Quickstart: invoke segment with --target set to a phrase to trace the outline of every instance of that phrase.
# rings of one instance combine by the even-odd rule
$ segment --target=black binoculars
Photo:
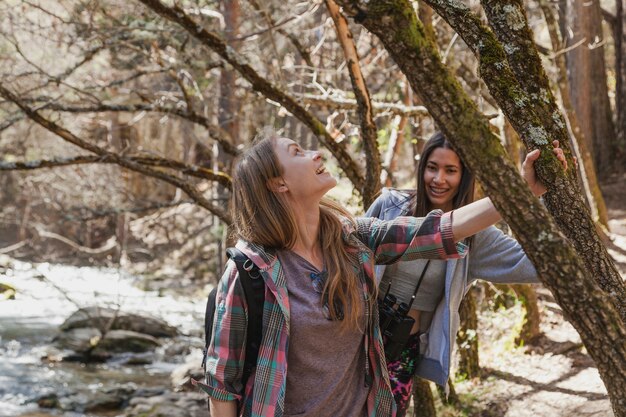
[[[383,300],[378,300],[379,314],[379,323],[384,342],[386,361],[394,361],[398,359],[410,336],[415,320],[407,314],[410,308],[406,303],[400,303],[396,309],[397,299],[393,294],[386,294]]]

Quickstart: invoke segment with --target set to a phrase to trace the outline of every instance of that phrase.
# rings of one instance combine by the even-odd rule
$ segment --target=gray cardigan
[[[491,226],[474,236],[469,252],[464,259],[431,262],[445,262],[445,293],[435,311],[429,330],[421,339],[423,357],[415,374],[445,387],[450,373],[451,355],[459,325],[459,306],[471,283],[478,278],[498,283],[539,283],[536,270],[516,240],[511,238],[495,227]],[[376,217],[386,220],[408,214],[410,199],[408,192],[386,188],[365,214],[369,217]],[[385,270],[385,265],[376,265],[376,279],[381,280]]]

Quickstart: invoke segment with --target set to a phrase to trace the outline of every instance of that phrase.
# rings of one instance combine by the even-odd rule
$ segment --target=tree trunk
[[[448,379],[447,383],[448,393],[447,393],[443,386],[436,385],[437,391],[440,399],[443,404],[447,404],[457,408],[461,406],[461,402],[457,393],[452,379]]]
[[[383,161],[383,169],[381,176],[381,183],[386,187],[394,187],[394,174],[397,168],[397,158],[399,151],[402,147],[404,140],[404,132],[408,119],[406,116],[396,115],[390,122],[390,135],[387,149]]]
[[[608,230],[608,215],[604,200],[597,179],[595,165],[589,149],[589,141],[582,130],[571,99],[566,60],[564,54],[558,52],[565,48],[561,30],[556,21],[554,12],[548,0],[539,0],[539,4],[543,12],[546,22],[551,41],[557,73],[557,85],[564,111],[565,120],[575,153],[578,158],[580,176],[586,199],[593,220],[599,223]]]
[[[237,99],[236,82],[236,73],[229,68],[222,68],[220,78],[220,90],[218,105],[218,126],[228,133],[233,141],[237,141],[239,137],[239,125],[238,121],[239,103]],[[239,0],[224,0],[222,3],[225,27],[225,37],[227,41],[236,37],[238,32],[240,12]],[[214,169],[223,172],[231,172],[232,156],[225,152],[218,143],[215,158],[216,167]],[[220,189],[219,195],[224,194],[226,190]]]
[[[460,327],[456,337],[456,340],[460,355],[457,373],[467,378],[475,378],[480,377],[480,371],[478,347],[478,335],[477,330],[478,322],[475,298],[471,289],[470,289],[465,296],[460,306],[459,312],[460,316]]]
[[[565,9],[561,11],[561,17],[568,30],[564,33],[572,34],[566,38],[565,47],[579,45],[566,53],[566,58],[572,102],[585,138],[589,139],[595,165],[601,178],[610,173],[614,157],[615,132],[609,100],[604,52],[604,37],[602,29],[602,14],[599,0],[567,0]]]
[[[497,42],[485,53],[479,52],[482,72],[492,93],[530,150],[557,138],[566,151],[569,137],[567,122],[560,112],[550,88],[549,82],[539,58],[522,3],[516,0],[501,1],[483,0],[483,7],[498,40],[489,33],[483,33],[487,37],[481,41]],[[559,171],[545,172],[546,165],[540,163],[536,166],[539,177],[547,184],[553,185],[544,196],[544,201],[560,228],[573,243],[576,250],[606,293],[613,299],[623,321],[626,322],[626,287],[596,230],[594,221],[590,218],[585,202],[581,197],[574,170],[563,176]],[[506,57],[511,73],[505,68],[499,69],[500,62],[492,62],[498,57]],[[517,87],[520,91],[511,91],[511,86]],[[516,23],[509,25],[509,19]],[[523,94],[521,102],[518,93]]]
[[[624,171],[624,166],[626,163],[626,0],[616,0],[616,25],[614,37],[615,41],[616,62],[615,66],[616,78],[616,97],[617,119],[617,133],[618,149],[621,163],[617,165]]]
[[[508,153],[518,169],[521,169],[521,164],[524,158],[524,153],[525,149],[522,149],[522,143],[517,133],[511,125],[509,121],[505,118],[503,130],[505,141],[505,147]]]
[[[529,149],[550,149],[550,140],[558,139],[569,158],[571,154],[567,145],[569,137],[565,120],[559,111],[551,91],[548,80],[535,47],[533,36],[526,21],[525,12],[521,4],[513,1],[484,2],[483,6],[499,39],[495,38],[494,33],[483,25],[479,17],[463,6],[448,7],[448,0],[427,0],[452,27],[456,30],[479,59],[480,71],[491,93]],[[559,227],[574,245],[578,255],[582,257],[587,268],[616,306],[622,320],[626,323],[626,287],[596,230],[595,224],[588,214],[586,203],[581,197],[575,171],[571,170],[564,174],[558,164],[543,163],[554,159],[550,151],[544,154],[536,165],[538,176],[549,188],[543,198]],[[511,27],[506,15],[498,18],[505,10],[515,24]],[[489,155],[494,151],[485,149]]]
[[[434,39],[430,38],[417,18],[409,0],[371,0],[367,1],[341,0],[344,10],[378,37],[418,94],[447,138],[453,142],[461,157],[475,174],[537,268],[539,275],[576,328],[596,364],[609,393],[616,416],[626,417],[626,332],[626,326],[616,308],[620,300],[616,294],[610,299],[590,274],[595,272],[586,258],[583,265],[582,258],[559,232],[553,219],[525,185],[495,135],[490,131],[488,123],[451,73],[441,62]],[[481,60],[482,75],[490,87],[492,93],[528,146],[539,147],[544,151],[537,165],[540,177],[549,188],[552,199],[550,207],[556,217],[575,219],[592,225],[591,230],[575,229],[571,238],[587,244],[592,236],[599,240],[571,174],[565,175],[553,155],[547,132],[562,129],[558,124],[562,119],[558,111],[544,116],[541,100],[557,109],[549,90],[532,97],[520,84],[528,83],[537,87],[534,76],[546,76],[528,60],[527,77],[512,72],[502,45],[482,25],[479,18],[461,2],[428,0],[450,24],[452,18],[459,19],[450,25],[456,29]],[[505,10],[514,10],[522,18],[514,26],[529,32],[521,4],[507,2]],[[612,261],[604,249],[595,253],[619,278],[619,289],[624,287]],[[557,195],[570,204],[566,207],[553,200]],[[538,54],[533,42],[529,53]],[[516,34],[526,40],[527,33]],[[508,49],[517,46],[507,42]],[[582,207],[582,213],[571,211]]]
[[[520,333],[515,341],[517,345],[530,345],[535,344],[541,335],[540,327],[541,319],[536,292],[532,286],[527,284],[510,285],[521,301],[525,311],[525,319]]]
[[[436,417],[437,415],[433,396],[429,381],[418,377],[414,377],[413,382],[413,399],[414,415],[421,417]]]

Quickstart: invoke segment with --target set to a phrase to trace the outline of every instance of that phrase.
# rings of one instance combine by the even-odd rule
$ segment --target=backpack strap
[[[208,351],[208,347],[212,336],[213,323],[215,315],[216,306],[216,302],[217,286],[211,290],[208,296],[205,311],[205,318],[204,322],[205,330],[205,342],[203,350],[203,356],[201,366],[206,373],[206,363]]]
[[[256,364],[262,336],[263,308],[265,297],[265,283],[260,274],[259,268],[241,251],[233,247],[226,249],[227,256],[234,261],[238,270],[239,278],[238,282],[242,287],[248,308],[247,336],[246,341],[246,352],[242,380],[245,385]],[[208,295],[205,313],[205,346],[203,350],[203,358],[201,366],[206,371],[206,366],[207,352],[212,336],[213,322],[215,317],[217,288],[214,288]]]
[[[256,365],[262,337],[263,313],[265,294],[265,283],[260,274],[259,268],[242,252],[238,248],[231,247],[226,250],[228,257],[235,262],[238,270],[241,283],[248,308],[248,313],[246,345],[244,368],[242,377],[242,381],[245,387],[247,381]]]

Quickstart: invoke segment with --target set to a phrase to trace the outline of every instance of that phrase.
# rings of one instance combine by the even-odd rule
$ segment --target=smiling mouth
[[[319,175],[325,173],[326,171],[325,167],[323,165],[321,166],[316,170],[316,174]]]
[[[449,190],[450,189],[446,189],[429,187],[429,189],[433,195],[440,196],[446,194]]]

